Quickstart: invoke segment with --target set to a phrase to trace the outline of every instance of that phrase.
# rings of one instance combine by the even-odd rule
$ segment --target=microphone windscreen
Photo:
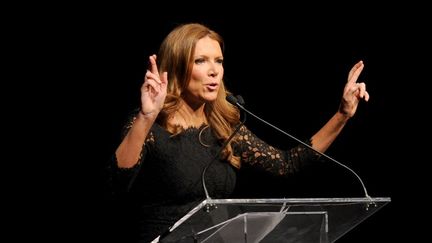
[[[241,105],[244,105],[245,103],[245,102],[241,95],[237,95],[236,98],[237,98],[237,102]]]
[[[231,94],[229,94],[226,96],[226,100],[232,104],[236,106],[237,106],[237,102],[238,102],[236,97],[235,97]]]

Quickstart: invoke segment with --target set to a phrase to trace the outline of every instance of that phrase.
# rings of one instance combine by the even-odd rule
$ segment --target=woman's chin
[[[218,96],[217,92],[212,92],[210,93],[205,94],[202,98],[206,101],[204,102],[212,102],[216,100]]]

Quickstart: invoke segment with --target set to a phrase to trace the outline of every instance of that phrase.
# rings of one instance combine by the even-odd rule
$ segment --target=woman
[[[205,198],[201,177],[203,171],[210,162],[205,179],[209,195],[213,198],[229,198],[234,189],[237,170],[241,169],[242,164],[248,164],[259,167],[268,172],[283,176],[293,173],[308,163],[317,159],[318,155],[305,147],[300,145],[287,151],[283,151],[266,144],[240,123],[239,110],[224,99],[228,93],[223,82],[223,40],[217,33],[203,25],[193,23],[179,26],[169,33],[161,45],[158,56],[154,55],[149,57],[150,65],[141,88],[141,107],[132,116],[129,122],[125,127],[124,136],[113,157],[114,184],[117,190],[126,192],[137,206],[136,215],[137,236],[140,242],[149,242],[165,231],[187,212]],[[348,120],[355,114],[359,101],[370,99],[364,84],[356,82],[364,66],[360,60],[350,71],[339,108],[333,116],[308,142],[316,151],[325,152],[341,131]],[[238,124],[242,125],[238,132],[228,144],[222,148],[223,144],[235,130]],[[222,149],[219,159],[211,163],[220,149]]]

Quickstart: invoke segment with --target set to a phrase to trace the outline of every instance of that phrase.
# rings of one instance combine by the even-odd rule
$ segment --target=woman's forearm
[[[157,116],[151,115],[145,115],[139,111],[131,127],[126,135],[117,149],[115,153],[117,159],[118,167],[123,168],[129,168],[134,166],[138,161],[146,138]]]
[[[326,151],[340,133],[347,122],[349,118],[349,117],[345,115],[338,111],[334,114],[326,124],[314,135],[313,135],[311,139],[312,147],[317,150],[323,153]]]

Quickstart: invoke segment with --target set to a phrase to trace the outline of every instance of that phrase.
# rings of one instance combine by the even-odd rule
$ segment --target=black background
[[[350,67],[362,59],[366,65],[359,80],[366,82],[371,101],[361,103],[357,112],[331,147],[326,153],[359,173],[372,197],[391,197],[392,202],[345,235],[339,242],[372,242],[415,238],[420,227],[410,216],[426,207],[418,203],[424,192],[424,179],[421,168],[424,162],[417,135],[426,137],[424,130],[418,130],[424,123],[422,106],[429,97],[420,92],[426,90],[424,81],[430,79],[427,73],[428,46],[426,16],[420,6],[388,6],[382,9],[375,6],[359,6],[332,14],[319,6],[301,8],[259,5],[237,10],[228,5],[222,10],[197,5],[200,10],[181,11],[175,6],[152,6],[124,8],[116,6],[56,6],[56,11],[39,12],[24,22],[22,28],[9,28],[18,38],[10,38],[15,45],[13,61],[21,64],[12,79],[19,89],[17,104],[25,104],[14,110],[23,135],[12,141],[26,152],[13,152],[16,157],[29,155],[28,159],[15,170],[13,197],[21,196],[13,223],[29,232],[15,237],[39,237],[43,240],[114,242],[116,215],[111,208],[104,190],[103,169],[119,142],[120,129],[129,111],[138,105],[139,95],[148,56],[157,52],[160,43],[170,30],[181,23],[196,22],[206,24],[225,38],[225,83],[232,92],[243,96],[249,110],[298,138],[309,138],[336,112]],[[252,172],[242,174],[239,183],[241,195],[245,197],[363,197],[363,191],[357,179],[345,169],[328,161],[322,166],[291,180],[268,178],[257,180]],[[289,148],[293,141],[250,117],[246,125],[265,141],[279,148]]]

